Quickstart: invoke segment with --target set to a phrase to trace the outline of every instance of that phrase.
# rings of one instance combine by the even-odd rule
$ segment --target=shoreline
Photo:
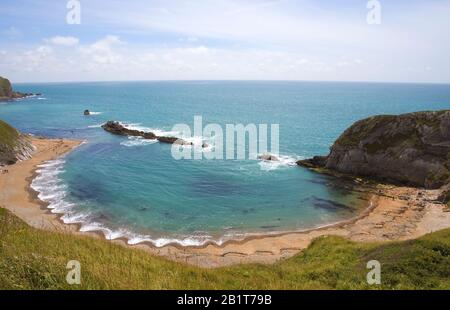
[[[416,238],[433,231],[450,227],[450,212],[444,212],[444,206],[433,201],[439,194],[440,190],[428,190],[388,185],[378,185],[375,190],[379,193],[370,193],[369,204],[360,214],[353,218],[315,228],[296,231],[250,234],[239,240],[232,239],[219,244],[210,240],[201,245],[187,246],[172,243],[159,247],[148,241],[132,245],[128,244],[128,239],[124,237],[112,240],[106,238],[103,231],[79,232],[80,224],[67,224],[60,218],[64,215],[53,213],[47,208],[49,204],[39,199],[38,194],[30,185],[37,174],[37,166],[47,161],[60,158],[84,142],[80,141],[59,139],[32,138],[37,150],[31,159],[8,166],[9,173],[0,175],[0,188],[2,189],[0,197],[0,206],[5,207],[29,225],[36,228],[104,239],[127,247],[142,249],[152,254],[203,267],[218,267],[242,263],[273,263],[281,259],[291,257],[307,247],[315,238],[328,235],[335,235],[362,242],[403,240]]]

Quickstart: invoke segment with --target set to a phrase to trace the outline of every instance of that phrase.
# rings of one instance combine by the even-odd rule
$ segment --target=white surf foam
[[[46,162],[38,166],[36,178],[32,182],[31,187],[38,192],[38,197],[43,201],[48,203],[48,208],[53,213],[61,215],[61,220],[67,224],[80,224],[80,232],[101,232],[107,240],[112,240],[122,238],[126,239],[128,244],[133,245],[147,242],[152,244],[157,247],[162,247],[171,244],[177,244],[183,246],[201,246],[207,243],[212,242],[220,245],[229,240],[240,240],[247,235],[233,233],[224,235],[222,238],[216,239],[205,233],[201,233],[188,236],[169,236],[153,237],[149,235],[138,234],[126,228],[110,229],[107,224],[101,223],[93,219],[96,218],[89,212],[79,210],[77,205],[70,202],[67,198],[67,187],[59,177],[64,171],[65,159],[59,159]],[[146,139],[129,139],[140,143]]]
[[[100,223],[92,220],[94,217],[91,213],[77,210],[77,205],[67,200],[67,187],[59,177],[64,171],[65,159],[57,159],[40,164],[36,171],[37,175],[31,183],[31,187],[38,192],[38,198],[49,204],[47,207],[53,213],[61,215],[61,220],[67,224],[80,224],[80,232],[101,232],[109,240],[123,238],[127,239],[128,244],[133,245],[145,242],[151,243],[157,247],[162,247],[169,244],[178,244],[182,246],[200,246],[212,241],[218,244],[223,243],[222,239],[214,241],[210,235],[188,236],[178,238],[170,237],[152,237],[149,235],[143,235],[137,234],[125,228],[113,229],[108,228],[106,224]],[[146,139],[135,139],[140,142]]]
[[[64,172],[63,168],[65,161],[62,159],[56,159],[37,166],[39,168],[36,170],[37,176],[31,183],[31,188],[38,192],[38,198],[48,204],[48,209],[51,209],[51,213],[58,213],[63,214],[69,211],[74,205],[65,200],[66,194],[67,186],[60,181],[59,175]]]
[[[124,141],[120,143],[120,144],[124,146],[129,147],[143,146],[153,144],[158,142],[158,140],[154,139],[155,140],[144,139],[141,137],[134,137],[130,136],[127,141]]]
[[[90,128],[99,128],[104,124],[96,124],[94,125],[90,125],[86,127]]]
[[[100,115],[104,112],[96,112],[90,111],[90,115]]]
[[[188,137],[184,136],[181,132],[169,130],[166,130],[158,128],[153,128],[144,126],[140,123],[118,122],[123,126],[128,129],[132,130],[136,130],[146,132],[152,132],[157,136],[174,137],[182,139],[188,142],[192,142],[195,147],[201,148],[203,144],[212,138],[207,138],[200,136]],[[129,141],[123,142],[120,144],[127,146],[133,146],[142,145],[142,142],[138,143],[134,142],[130,143]],[[204,152],[210,152],[213,148],[208,144],[209,146],[203,149]],[[146,144],[151,144],[159,141],[149,140],[147,141],[154,141],[154,142]],[[187,145],[183,147],[191,147]]]
[[[155,134],[157,136],[170,136],[179,137],[180,133],[181,132],[174,131],[170,131],[157,128],[153,128],[144,126],[143,127],[141,123],[135,123],[119,122],[121,125],[128,129],[132,130],[136,130],[146,132],[151,132]]]
[[[275,156],[279,159],[278,161],[260,160],[258,164],[259,164],[261,170],[264,171],[271,171],[279,169],[279,168],[294,167],[296,166],[296,162],[300,159],[299,158],[294,156],[278,155],[279,156]]]

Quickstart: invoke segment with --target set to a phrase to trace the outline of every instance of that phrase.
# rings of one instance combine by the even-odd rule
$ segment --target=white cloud
[[[197,46],[199,47],[189,48],[184,49],[186,52],[199,55],[204,55],[208,54],[210,50],[207,47],[203,46]]]
[[[88,46],[80,48],[81,53],[86,57],[98,64],[114,64],[121,60],[122,56],[119,53],[115,52],[113,48],[114,46],[122,43],[118,36],[109,35],[105,37]]]
[[[450,3],[438,0],[425,2],[413,1],[408,3],[401,1],[383,3],[383,23],[378,26],[366,25],[366,5],[325,3],[321,1],[301,0],[258,0],[168,1],[163,0],[141,1],[137,0],[132,2],[108,1],[108,14],[104,14],[104,3],[94,0],[83,11],[84,20],[92,20],[94,29],[108,29],[108,33],[121,35],[98,36],[96,42],[85,44],[86,38],[80,36],[82,43],[62,37],[53,37],[44,42],[53,48],[52,53],[35,51],[38,47],[25,43],[27,49],[39,53],[41,62],[49,65],[46,76],[23,74],[21,65],[11,66],[10,55],[22,55],[25,47],[11,44],[2,44],[2,50],[9,52],[0,66],[0,71],[14,72],[16,80],[48,80],[181,79],[247,79],[344,80],[433,82],[450,82],[450,43],[445,38],[450,38]],[[413,65],[417,70],[413,75],[409,68]],[[63,48],[73,43],[76,48]]]
[[[184,37],[179,39],[178,41],[180,42],[191,43],[195,43],[199,41],[199,38],[191,36],[187,36],[189,37]]]
[[[44,40],[48,43],[50,43],[55,45],[68,46],[73,46],[78,45],[79,41],[79,39],[75,37],[69,36],[57,36],[47,39]]]

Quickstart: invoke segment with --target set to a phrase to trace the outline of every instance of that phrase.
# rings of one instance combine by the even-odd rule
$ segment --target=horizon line
[[[181,80],[173,79],[162,79],[146,80],[94,80],[82,81],[78,80],[66,81],[55,81],[33,82],[10,82],[13,84],[65,84],[98,83],[120,83],[143,82],[214,82],[291,82],[296,83],[300,82],[307,83],[350,83],[373,84],[413,84],[436,85],[450,85],[450,82],[424,82],[402,81],[370,81],[364,80],[360,81],[356,80],[347,80],[343,81],[337,80],[293,80],[271,79],[179,79]]]

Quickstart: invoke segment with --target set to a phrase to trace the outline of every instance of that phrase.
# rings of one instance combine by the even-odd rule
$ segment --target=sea
[[[39,166],[32,187],[52,212],[59,214],[64,223],[78,223],[81,231],[100,231],[107,239],[126,238],[130,245],[148,241],[158,247],[170,244],[197,246],[210,242],[220,244],[231,239],[241,239],[254,234],[268,234],[309,229],[331,224],[355,217],[369,205],[367,198],[354,188],[352,184],[310,171],[295,164],[297,160],[328,153],[331,145],[347,127],[357,120],[379,114],[393,114],[450,108],[450,85],[442,84],[358,83],[342,82],[226,81],[144,81],[140,82],[102,82],[15,84],[15,90],[42,94],[24,99],[0,103],[0,117],[24,133],[55,138],[82,139],[83,144],[67,155]],[[100,126],[110,120],[118,121],[128,128],[153,132],[158,135],[173,136],[179,135],[197,145],[206,144],[210,146],[214,137],[200,134],[188,136],[174,129],[175,124],[184,124],[193,128],[195,116],[202,118],[203,126],[211,124],[219,125],[225,131],[227,124],[259,125],[278,126],[278,161],[263,161],[250,158],[176,159],[172,153],[172,145],[150,140],[111,135]],[[82,114],[87,108],[92,112],[89,117]],[[201,151],[206,153],[216,151],[210,147]],[[250,148],[245,139],[241,147]]]

